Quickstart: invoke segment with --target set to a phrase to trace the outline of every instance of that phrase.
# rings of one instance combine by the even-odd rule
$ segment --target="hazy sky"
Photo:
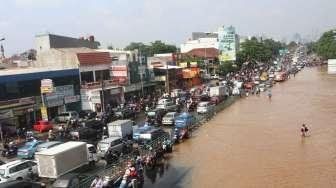
[[[25,50],[29,48],[34,48],[34,35],[46,32],[74,37],[85,36],[91,34],[95,35],[97,40],[101,42],[103,47],[110,43],[117,47],[123,47],[132,41],[149,42],[158,39],[177,45],[189,38],[192,31],[212,31],[223,25],[235,25],[238,34],[247,35],[263,34],[281,39],[286,36],[288,38],[299,32],[302,36],[310,37],[336,26],[336,0],[0,0],[0,35],[7,38],[3,43],[7,55]]]

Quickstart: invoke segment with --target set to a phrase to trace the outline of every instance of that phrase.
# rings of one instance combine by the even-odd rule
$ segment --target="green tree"
[[[126,46],[125,50],[134,50],[138,49],[142,54],[149,56],[153,56],[154,54],[163,53],[173,53],[177,52],[177,49],[175,45],[172,45],[166,44],[159,40],[153,42],[151,42],[150,45],[147,45],[143,43],[139,42],[132,42],[127,46]]]
[[[108,44],[107,49],[112,50],[114,49],[113,45],[109,45]]]
[[[317,44],[313,45],[313,50],[320,56],[324,59],[335,59],[336,57],[336,30],[332,30],[324,33],[316,43]]]

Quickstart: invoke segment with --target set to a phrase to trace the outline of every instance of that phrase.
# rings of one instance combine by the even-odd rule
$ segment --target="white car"
[[[175,120],[178,115],[178,113],[176,112],[170,112],[168,113],[163,117],[162,122],[163,125],[174,125]]]
[[[29,160],[17,160],[10,162],[0,166],[0,183],[16,180],[21,180],[29,177],[30,172],[30,168],[34,174],[37,174],[38,173],[37,168],[37,163],[34,162]]]
[[[208,102],[200,102],[197,107],[197,113],[208,113],[212,111],[214,107],[213,105],[212,105]]]

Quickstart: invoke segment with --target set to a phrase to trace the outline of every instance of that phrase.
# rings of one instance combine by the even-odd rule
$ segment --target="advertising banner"
[[[221,62],[228,61],[235,61],[236,59],[236,37],[235,30],[233,27],[229,27],[227,28],[221,27],[218,31],[219,46],[220,56],[219,54],[219,59]]]
[[[52,93],[53,91],[53,81],[50,79],[42,79],[41,82],[41,89],[40,87],[41,93]]]

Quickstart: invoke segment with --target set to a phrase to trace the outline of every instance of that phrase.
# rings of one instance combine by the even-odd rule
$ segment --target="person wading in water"
[[[301,135],[304,137],[306,137],[308,133],[308,129],[309,130],[305,124],[302,124],[301,131]]]

